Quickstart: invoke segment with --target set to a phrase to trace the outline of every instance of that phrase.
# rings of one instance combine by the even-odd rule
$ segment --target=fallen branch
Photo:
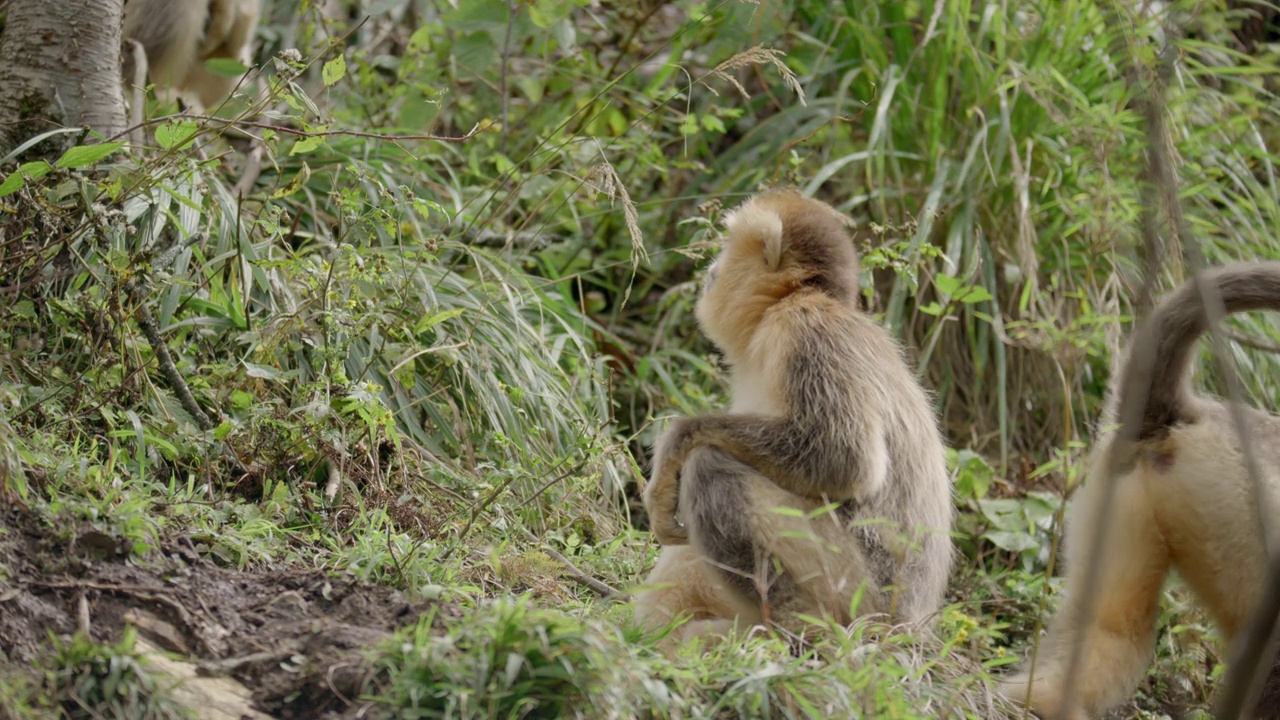
[[[214,428],[213,422],[196,401],[183,377],[176,367],[166,343],[160,334],[151,315],[144,304],[139,304],[135,312],[139,326],[151,345],[167,382],[182,406],[195,420],[201,430],[208,431]]]
[[[563,565],[566,572],[570,578],[594,591],[602,597],[620,599],[624,596],[619,590],[583,572],[562,554],[546,546],[540,546],[539,549],[550,557]],[[522,529],[526,539],[535,544],[541,543],[528,529]]]

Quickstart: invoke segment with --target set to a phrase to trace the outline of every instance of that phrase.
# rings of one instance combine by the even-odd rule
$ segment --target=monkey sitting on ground
[[[1147,665],[1154,645],[1161,588],[1170,568],[1176,570],[1207,609],[1229,643],[1243,629],[1260,596],[1268,558],[1254,502],[1265,503],[1262,516],[1280,523],[1280,508],[1275,499],[1280,491],[1280,419],[1250,407],[1244,410],[1267,493],[1256,499],[1227,403],[1194,395],[1191,385],[1192,350],[1207,326],[1196,284],[1192,280],[1164,298],[1134,332],[1129,355],[1111,385],[1100,425],[1114,425],[1129,393],[1146,397],[1136,443],[1117,442],[1115,430],[1108,428],[1089,459],[1090,480],[1073,503],[1066,534],[1067,570],[1064,605],[1052,622],[1033,665],[1001,684],[1007,698],[1028,704],[1041,717],[1079,719],[1099,716],[1131,694]],[[1204,279],[1218,288],[1227,312],[1280,308],[1280,263],[1231,264],[1205,273]],[[1109,546],[1099,553],[1093,548],[1102,509],[1104,477],[1116,466]],[[1100,563],[1093,616],[1086,628],[1079,625],[1080,591],[1088,566],[1075,560]],[[1061,696],[1074,644],[1082,643],[1075,688],[1070,699]],[[1141,348],[1154,348],[1155,362],[1149,375],[1134,367],[1133,354]]]
[[[234,59],[248,65],[250,46],[261,12],[261,0],[127,0],[124,13],[123,38],[139,43],[144,51],[150,79],[157,87],[189,100],[195,99],[204,107],[213,107],[234,89],[239,80],[210,73],[204,65],[207,60],[218,58]],[[130,83],[141,80],[133,77],[137,71],[131,62],[133,55],[126,46],[126,77]]]
[[[891,336],[858,308],[858,261],[842,216],[831,207],[787,190],[759,194],[728,215],[725,246],[710,270],[695,311],[700,324],[731,366],[732,405],[728,412],[673,420],[656,445],[652,479],[643,493],[652,528],[664,548],[636,603],[636,619],[648,627],[662,627],[680,615],[692,618],[675,637],[725,634],[733,628],[771,622],[793,628],[798,615],[823,616],[847,625],[855,614],[885,613],[896,619],[923,623],[940,605],[951,566],[951,483],[932,406]]]

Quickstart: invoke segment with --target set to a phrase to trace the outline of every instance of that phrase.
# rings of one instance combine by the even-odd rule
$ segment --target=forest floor
[[[162,538],[160,552],[150,553],[146,562],[128,561],[128,541],[67,518],[42,519],[11,506],[0,511],[0,567],[7,568],[11,582],[0,589],[0,673],[29,674],[48,651],[46,633],[68,634],[91,627],[94,635],[115,643],[123,638],[127,624],[138,628],[152,670],[184,680],[185,704],[200,707],[202,719],[264,717],[249,705],[281,718],[302,717],[289,709],[306,708],[308,718],[351,718],[361,715],[361,704],[355,701],[371,668],[365,650],[387,640],[392,630],[413,622],[423,613],[433,609],[436,624],[459,618],[461,611],[448,603],[409,600],[397,590],[345,580],[321,572],[290,569],[245,572],[221,568],[203,558],[189,538],[176,535]],[[165,661],[165,655],[189,659],[188,663]]]

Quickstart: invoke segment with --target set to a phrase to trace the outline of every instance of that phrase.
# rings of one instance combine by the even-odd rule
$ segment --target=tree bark
[[[0,157],[6,154],[21,143],[44,132],[61,127],[87,127],[103,136],[113,136],[125,130],[125,111],[120,69],[121,33],[124,0],[7,0],[7,18],[0,42]],[[76,138],[66,134],[52,137],[25,152],[21,159],[57,158]]]

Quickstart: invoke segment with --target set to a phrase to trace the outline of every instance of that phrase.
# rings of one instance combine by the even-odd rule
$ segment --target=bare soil
[[[133,624],[150,644],[198,663],[201,674],[230,676],[250,690],[256,709],[276,718],[355,718],[360,709],[359,694],[370,667],[365,650],[388,638],[392,630],[416,622],[423,612],[434,608],[436,623],[459,617],[456,607],[410,599],[395,589],[366,585],[312,571],[285,568],[251,571],[224,569],[201,556],[188,539],[177,535],[163,540],[160,548],[139,559],[131,555],[127,541],[74,522],[46,521],[13,506],[0,509],[0,673],[31,672],[50,649],[49,632],[67,637],[85,626],[96,641],[119,641],[126,624]]]

